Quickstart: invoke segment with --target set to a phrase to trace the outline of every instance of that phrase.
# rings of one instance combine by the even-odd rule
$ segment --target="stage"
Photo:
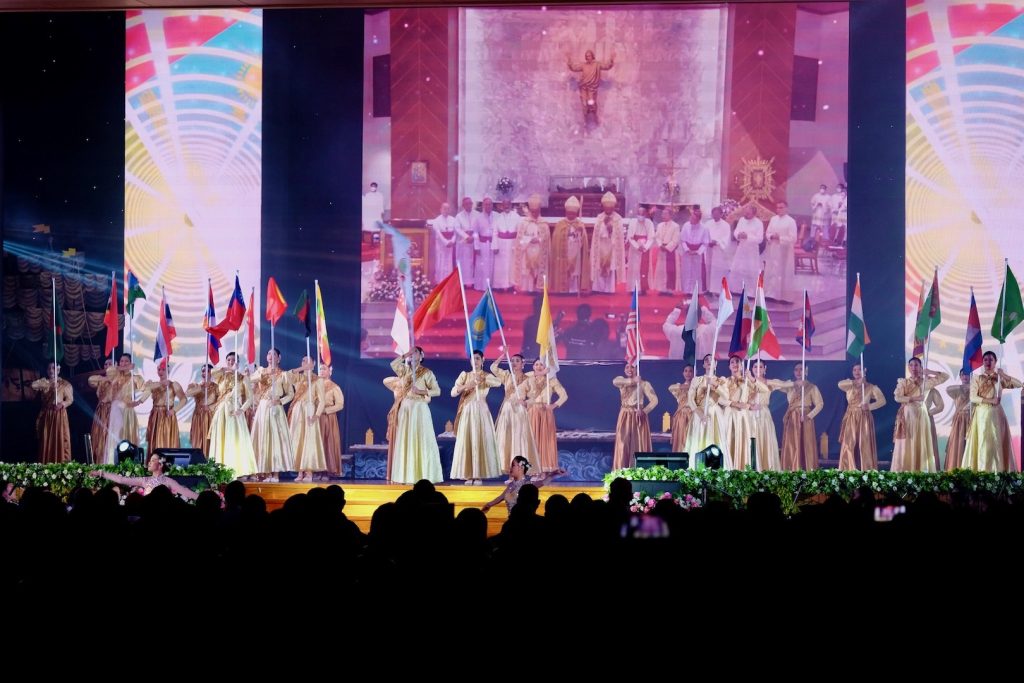
[[[343,487],[346,498],[345,515],[364,532],[369,532],[373,512],[384,503],[395,502],[402,493],[411,490],[412,486],[392,484],[382,481],[355,484],[340,481],[336,482],[316,482],[309,484],[247,482],[246,493],[261,496],[266,502],[268,510],[278,509],[293,495],[305,493],[312,488],[328,486],[335,483]],[[436,487],[454,506],[454,516],[465,508],[479,508],[499,495],[504,488],[504,484],[477,486],[440,484]],[[576,482],[565,484],[554,482],[539,489],[541,505],[538,511],[542,515],[545,502],[552,495],[561,494],[570,500],[579,493],[585,493],[595,500],[605,495],[604,486],[595,481],[587,485]],[[508,517],[505,504],[501,503],[493,507],[487,514],[489,536],[497,534]]]

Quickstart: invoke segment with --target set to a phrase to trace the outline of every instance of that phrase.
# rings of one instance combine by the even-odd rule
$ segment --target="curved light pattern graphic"
[[[930,349],[930,364],[955,376],[961,366],[971,287],[976,295],[986,349],[1000,351],[990,332],[1003,278],[1003,260],[1006,256],[1019,280],[1024,273],[1024,251],[1021,246],[1020,222],[1024,216],[1024,196],[1020,191],[1024,174],[1024,2],[984,3],[949,0],[907,0],[906,129],[906,274],[905,298],[907,353],[909,357],[919,292],[924,281],[931,282],[933,268],[939,268],[943,322],[934,334]],[[1004,366],[1014,376],[1021,377],[1024,329],[1018,328],[1005,345]],[[1020,413],[1016,391],[1004,393],[1004,405],[1011,424],[1019,460]],[[948,398],[939,423],[940,434],[947,436],[953,408]]]
[[[161,291],[165,290],[177,330],[170,367],[170,376],[184,386],[196,378],[205,359],[206,337],[201,326],[207,303],[207,280],[212,281],[218,316],[224,315],[237,268],[248,304],[249,290],[260,282],[262,66],[263,10],[226,10],[128,11],[126,17],[125,108],[125,263],[139,279],[149,299],[137,302],[130,349],[147,379],[156,379],[153,357]],[[187,439],[192,402],[181,414],[183,440]],[[235,341],[229,333],[221,354],[233,349]],[[239,350],[246,345],[240,334]]]

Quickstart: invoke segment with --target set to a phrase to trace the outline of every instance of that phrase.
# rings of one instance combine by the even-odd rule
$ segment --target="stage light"
[[[117,444],[115,451],[115,459],[117,464],[127,460],[142,463],[142,448],[134,444],[127,440],[123,440]]]
[[[695,468],[721,469],[722,465],[722,451],[717,445],[711,444],[704,449],[696,453],[693,457],[693,464]]]

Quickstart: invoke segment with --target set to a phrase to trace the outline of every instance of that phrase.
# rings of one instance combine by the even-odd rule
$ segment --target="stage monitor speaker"
[[[206,461],[205,455],[201,449],[191,448],[158,448],[153,453],[163,457],[167,464],[181,467],[185,467],[196,464],[204,464]]]
[[[668,452],[636,452],[635,457],[636,467],[641,468],[641,467],[664,466],[676,470],[684,470],[689,468],[690,457],[688,453]]]

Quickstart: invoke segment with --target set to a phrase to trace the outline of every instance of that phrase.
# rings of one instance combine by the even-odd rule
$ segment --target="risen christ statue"
[[[600,83],[602,70],[610,70],[614,65],[615,55],[614,51],[607,61],[596,61],[593,50],[586,50],[585,59],[583,63],[573,63],[571,55],[567,55],[568,68],[573,72],[580,72],[579,81],[579,91],[585,125],[588,113],[593,115],[595,124],[598,124],[597,105],[597,96]]]

